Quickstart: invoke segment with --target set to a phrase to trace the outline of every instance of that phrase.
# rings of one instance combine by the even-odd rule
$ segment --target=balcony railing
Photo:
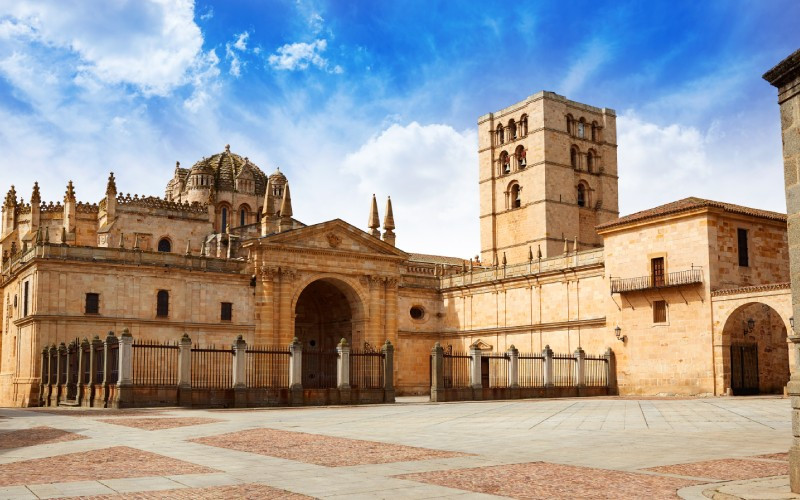
[[[662,276],[646,276],[631,278],[611,278],[611,293],[621,293],[651,289],[656,289],[680,286],[696,284],[703,282],[703,273],[701,268],[693,268],[689,270],[671,272]]]

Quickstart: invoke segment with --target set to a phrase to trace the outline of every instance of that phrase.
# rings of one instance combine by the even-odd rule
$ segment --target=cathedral
[[[460,351],[477,346],[488,352],[503,352],[512,345],[523,352],[572,352],[578,347],[597,354],[611,347],[616,355],[616,390],[623,395],[716,395],[782,392],[789,378],[790,363],[787,336],[792,321],[786,214],[693,197],[619,217],[615,110],[578,103],[551,92],[539,92],[513,105],[478,118],[480,259],[409,253],[402,250],[403,228],[395,228],[391,198],[382,207],[373,196],[364,230],[339,219],[313,223],[294,219],[289,178],[278,169],[269,175],[229,147],[186,168],[176,165],[163,197],[122,194],[110,173],[104,198],[95,203],[77,201],[76,186],[68,181],[63,201],[43,201],[35,183],[26,203],[12,185],[2,205],[0,296],[4,305],[0,331],[0,406],[38,405],[42,347],[127,329],[137,338],[171,342],[186,334],[201,345],[226,345],[241,335],[248,345],[286,346],[296,338],[307,349],[332,350],[343,338],[352,346],[395,345],[393,382],[398,394],[426,394],[431,390],[430,353],[435,343]]]

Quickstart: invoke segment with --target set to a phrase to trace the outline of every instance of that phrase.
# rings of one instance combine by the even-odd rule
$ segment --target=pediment
[[[476,349],[476,348],[482,351],[492,351],[493,347],[493,346],[487,343],[480,339],[478,339],[470,345],[470,349]]]
[[[262,239],[262,244],[267,246],[274,245],[339,252],[368,254],[408,259],[408,254],[339,219],[271,235]]]

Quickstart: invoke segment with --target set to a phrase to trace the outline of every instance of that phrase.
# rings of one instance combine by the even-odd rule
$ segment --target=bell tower
[[[537,255],[540,248],[543,258],[564,254],[564,240],[576,241],[579,251],[602,246],[602,239],[593,228],[600,224],[618,218],[618,187],[616,143],[616,116],[614,110],[581,104],[554,93],[542,91],[499,111],[481,116],[478,121],[479,143],[479,172],[481,255],[483,263],[499,263],[505,253],[508,264],[527,262],[530,255]]]

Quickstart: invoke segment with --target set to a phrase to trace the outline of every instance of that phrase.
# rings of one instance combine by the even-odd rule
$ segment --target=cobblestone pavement
[[[756,397],[692,399],[560,399],[432,404],[416,403],[346,407],[235,410],[163,409],[151,411],[0,409],[0,498],[100,497],[105,498],[283,498],[292,493],[317,498],[495,498],[499,495],[523,498],[676,498],[677,493],[687,498],[704,488],[723,487],[729,479],[784,475],[791,430],[789,399]]]

